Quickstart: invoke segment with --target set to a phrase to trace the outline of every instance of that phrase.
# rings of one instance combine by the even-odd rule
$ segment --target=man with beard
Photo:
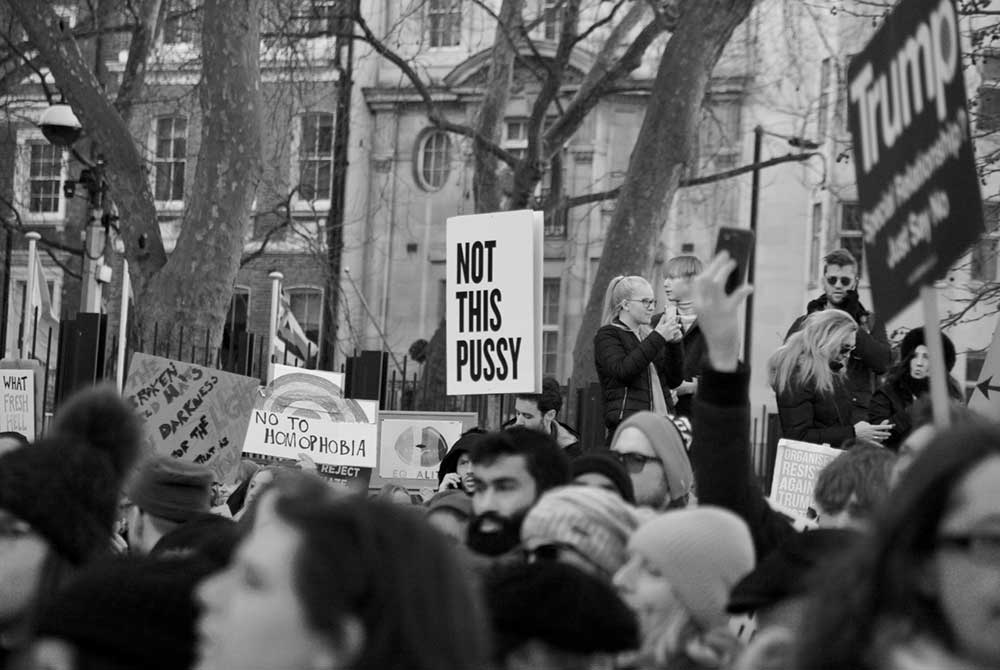
[[[569,483],[571,475],[569,458],[550,436],[542,432],[523,427],[514,427],[508,430],[488,434],[474,445],[471,454],[475,487],[472,500],[474,517],[469,526],[467,544],[474,553],[495,557],[511,551],[519,545],[521,524],[528,511],[546,490]]]

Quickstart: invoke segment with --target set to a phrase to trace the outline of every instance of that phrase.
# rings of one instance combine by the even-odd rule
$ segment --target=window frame
[[[151,132],[152,155],[153,167],[150,176],[152,189],[155,203],[158,209],[165,210],[178,210],[183,208],[185,200],[188,174],[188,145],[189,117],[181,114],[162,114],[154,117]],[[174,171],[178,163],[181,164],[184,173],[181,182],[181,198],[163,200],[159,198],[158,187],[158,181],[161,165],[169,165],[170,175],[169,174],[170,195],[173,195]],[[183,156],[179,158],[175,155],[164,157],[159,156],[160,133],[160,121],[171,120],[171,134],[169,138],[171,154],[175,153],[177,140],[182,139],[184,146]],[[184,138],[178,138],[175,133],[178,118],[184,121]]]
[[[13,183],[14,204],[23,222],[35,225],[64,225],[67,213],[67,200],[62,189],[69,177],[69,154],[67,150],[53,145],[47,141],[39,130],[33,128],[18,131],[16,138],[16,155]],[[57,191],[57,209],[51,212],[34,212],[30,210],[31,201],[30,190],[32,181],[31,172],[31,148],[34,144],[51,146],[61,153],[59,184]]]
[[[452,142],[449,132],[432,127],[424,130],[418,135],[414,149],[414,177],[418,186],[426,192],[436,192],[441,190],[448,184],[452,170]],[[435,137],[443,137],[445,141],[444,161],[435,169],[441,174],[440,183],[434,184],[425,173],[425,158],[428,143]]]
[[[428,0],[425,10],[425,24],[428,47],[435,50],[446,49],[453,49],[462,47],[463,37],[463,0]],[[440,22],[447,21],[447,26],[443,29]],[[452,38],[447,40],[441,40],[440,35]]]
[[[860,223],[861,219],[861,207],[859,202],[845,200],[839,202],[836,234],[837,248],[845,249],[851,252],[858,264],[859,284],[863,284],[867,278],[866,271],[863,230]],[[847,211],[852,208],[857,211],[858,230],[845,230],[844,223]],[[845,245],[844,240],[860,240],[860,253],[856,254],[850,245]]]
[[[978,285],[996,282],[1000,279],[1000,201],[991,201],[987,200],[983,202],[984,217],[986,231],[972,247],[969,252],[969,280]],[[977,272],[977,263],[982,263],[992,269],[990,273]],[[977,259],[977,254],[982,253],[989,255],[984,259]],[[985,249],[986,246],[992,246],[992,249]]]
[[[543,376],[559,376],[561,363],[560,336],[559,338],[562,309],[562,284],[561,277],[544,277],[542,289],[542,322],[541,326],[542,338],[542,345],[541,349]],[[555,294],[555,300],[554,305],[555,309],[554,320],[549,321],[547,311],[548,304],[547,297],[547,291],[554,288]],[[552,369],[546,368],[546,359],[549,355],[554,357],[555,363]],[[548,335],[554,343],[551,352],[546,346]]]
[[[336,116],[332,111],[318,110],[310,110],[297,113],[291,149],[292,162],[290,183],[294,184],[296,188],[293,199],[293,208],[301,210],[306,209],[317,211],[328,210],[331,205],[333,186],[335,136],[336,130]],[[305,135],[305,124],[308,117],[329,117],[330,123],[330,146],[328,163],[330,177],[325,198],[310,197],[304,197],[302,190],[302,165],[304,161],[312,161],[318,165],[324,158],[320,155],[304,156],[302,152]],[[321,125],[317,125],[317,143],[320,136],[319,129]]]
[[[288,300],[289,308],[308,338],[309,331],[305,324],[295,312],[293,300],[293,296],[300,295],[317,295],[319,300],[318,307],[318,319],[316,329],[317,334],[316,339],[313,343],[318,348],[314,351],[304,352],[307,357],[318,354],[323,331],[324,317],[324,310],[325,288],[312,284],[297,284],[283,287],[282,290]]]

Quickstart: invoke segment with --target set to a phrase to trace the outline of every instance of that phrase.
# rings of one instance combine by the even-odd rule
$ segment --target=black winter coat
[[[906,373],[899,375],[892,373],[873,395],[869,409],[868,422],[874,424],[887,420],[894,425],[889,437],[882,445],[896,452],[913,428],[910,410],[916,399],[928,391],[928,380],[914,380]],[[948,377],[948,391],[952,400],[963,401],[963,396],[958,384],[953,378]]]
[[[855,291],[851,291],[841,305],[835,307],[849,313],[859,325],[856,336],[856,345],[847,363],[847,386],[853,406],[850,425],[866,419],[872,395],[879,382],[879,376],[887,372],[892,363],[892,350],[883,324],[861,304]],[[794,321],[785,338],[798,331],[809,314],[826,309],[828,305],[828,298],[824,295],[809,302],[807,306],[807,313]]]
[[[839,449],[844,441],[855,436],[852,418],[852,399],[842,378],[835,376],[833,393],[822,393],[812,388],[808,388],[800,384],[794,384],[776,397],[783,438],[821,444],[825,443]]]
[[[654,364],[665,398],[669,399],[670,390],[682,382],[683,349],[679,342],[667,342],[655,329],[640,342],[637,336],[618,320],[600,328],[595,335],[594,342],[595,364],[602,390],[605,412],[605,426],[612,432],[623,419],[637,412],[653,409],[653,397],[649,367],[650,363]]]

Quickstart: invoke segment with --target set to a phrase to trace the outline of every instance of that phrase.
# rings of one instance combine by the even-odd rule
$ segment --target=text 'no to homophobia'
[[[487,334],[499,332],[503,324],[502,304],[503,296],[500,288],[475,288],[492,282],[494,278],[494,260],[495,240],[463,242],[457,245],[457,287],[470,286],[474,288],[460,288],[455,294],[458,306],[458,333],[468,333],[467,338],[459,338],[456,343],[457,381],[463,381],[463,373],[472,381],[500,381],[518,378],[518,362],[522,341],[522,337],[492,337]]]

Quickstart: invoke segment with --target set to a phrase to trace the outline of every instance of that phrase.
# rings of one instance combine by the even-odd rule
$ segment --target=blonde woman
[[[676,319],[661,319],[654,329],[650,325],[657,305],[650,283],[638,276],[618,276],[612,280],[606,292],[603,324],[594,337],[595,364],[602,389],[605,409],[605,422],[609,437],[621,421],[634,413],[645,410],[665,416],[669,411],[668,400],[671,390],[683,381],[683,350],[681,344],[681,330]]]
[[[833,308],[810,314],[803,328],[792,335],[771,357],[769,364],[769,379],[776,396],[783,437],[814,443],[825,443],[839,448],[844,441],[854,437],[879,442],[887,438],[892,428],[886,421],[876,426],[864,421],[851,424],[853,403],[845,378],[845,365],[856,344],[857,322],[847,313]]]

